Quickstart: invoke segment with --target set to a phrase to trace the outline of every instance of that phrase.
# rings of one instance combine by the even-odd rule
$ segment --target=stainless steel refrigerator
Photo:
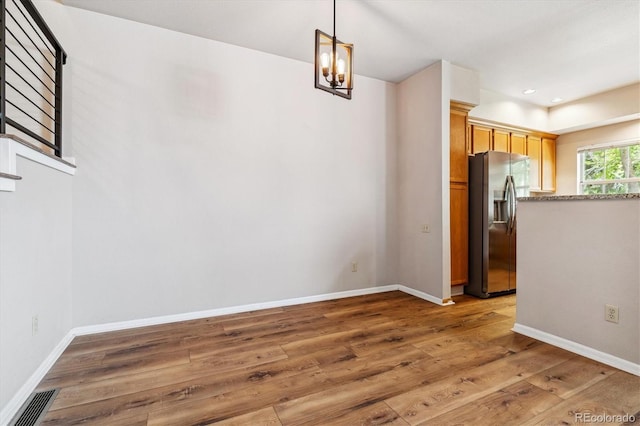
[[[489,151],[469,157],[469,281],[465,288],[465,293],[484,298],[514,292],[516,288],[516,249],[517,227],[517,197],[529,196],[529,158],[523,155]]]

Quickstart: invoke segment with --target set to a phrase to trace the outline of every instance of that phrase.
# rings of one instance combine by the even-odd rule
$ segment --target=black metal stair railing
[[[30,138],[47,147],[58,157],[62,157],[62,73],[67,55],[35,7],[31,0],[0,0],[0,133],[6,134],[11,127],[18,136]]]

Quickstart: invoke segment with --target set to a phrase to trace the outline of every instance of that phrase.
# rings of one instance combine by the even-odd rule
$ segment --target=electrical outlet
[[[32,317],[32,335],[35,336],[38,332],[38,315],[36,315]]]
[[[619,323],[619,310],[617,306],[606,304],[605,307],[605,320],[609,322],[615,323]]]
[[[358,263],[356,262],[352,262],[352,272],[357,272],[358,270]]]
[[[423,224],[422,227],[422,232],[425,233],[430,233],[430,226],[427,224]]]

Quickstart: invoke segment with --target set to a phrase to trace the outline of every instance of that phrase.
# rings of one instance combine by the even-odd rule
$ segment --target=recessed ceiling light
[[[556,97],[550,100],[552,101],[550,102],[555,103],[562,102],[563,100],[563,98]]]
[[[527,89],[522,92],[522,93],[526,95],[532,94],[536,92],[536,89]]]

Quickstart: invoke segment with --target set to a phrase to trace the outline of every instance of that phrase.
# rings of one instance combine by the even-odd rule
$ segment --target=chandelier
[[[323,90],[347,99],[351,99],[353,75],[353,45],[341,42],[335,37],[336,15],[336,0],[333,0],[333,37],[317,29],[315,32],[315,88]]]

